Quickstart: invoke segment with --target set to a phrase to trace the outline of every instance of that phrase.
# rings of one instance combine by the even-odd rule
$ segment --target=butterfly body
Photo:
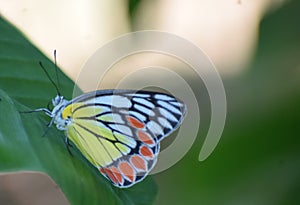
[[[52,110],[42,108],[35,111],[43,111],[52,118],[50,125],[55,124],[58,129],[65,131],[66,139],[73,142],[87,160],[92,164],[108,179],[116,186],[122,188],[129,187],[143,179],[151,170],[155,165],[160,148],[160,141],[176,129],[181,124],[186,112],[186,105],[181,101],[168,94],[145,91],[119,90],[102,90],[83,94],[69,101],[62,96],[58,95],[51,101],[54,107]]]

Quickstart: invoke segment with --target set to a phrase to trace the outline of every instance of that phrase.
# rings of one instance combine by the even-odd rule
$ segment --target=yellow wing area
[[[68,138],[72,141],[81,152],[94,166],[99,167],[99,166],[104,167],[110,164],[117,159],[130,152],[133,142],[133,138],[129,137],[118,132],[114,132],[108,127],[102,123],[105,119],[106,122],[112,122],[115,117],[113,113],[107,115],[109,108],[103,106],[89,105],[87,106],[83,103],[74,103],[67,106],[62,112],[62,117],[67,119],[68,115],[72,120],[72,122],[67,128],[67,134]],[[103,121],[97,121],[95,116],[105,112],[105,114],[101,120]],[[84,117],[86,119],[81,119]]]

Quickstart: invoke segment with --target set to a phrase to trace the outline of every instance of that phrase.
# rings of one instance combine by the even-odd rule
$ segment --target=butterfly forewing
[[[72,123],[67,129],[67,136],[78,148],[87,159],[107,178],[115,185],[119,187],[128,187],[142,180],[149,172],[155,164],[159,150],[159,142],[165,137],[175,130],[180,124],[186,112],[185,104],[181,101],[167,94],[143,91],[111,90],[106,90],[84,94],[74,99],[66,106],[62,112],[62,116],[71,113]]]

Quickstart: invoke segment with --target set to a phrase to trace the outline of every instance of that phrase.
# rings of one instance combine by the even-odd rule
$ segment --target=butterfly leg
[[[51,127],[50,128],[47,124],[47,127],[43,135],[41,136],[44,137],[47,135],[47,134]]]
[[[72,151],[71,153],[70,147],[72,147],[72,144],[70,144],[69,139],[66,134],[65,139],[65,141],[66,147],[70,155],[73,156]]]
[[[47,114],[47,115],[51,117],[52,115],[51,111],[49,109],[43,108],[38,108],[38,109],[26,111],[19,111],[19,113],[28,113],[43,112]]]

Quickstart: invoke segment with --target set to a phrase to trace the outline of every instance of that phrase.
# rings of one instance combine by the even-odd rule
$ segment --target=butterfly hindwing
[[[142,180],[151,170],[154,166],[156,162],[161,140],[175,130],[180,124],[185,114],[186,110],[184,103],[167,94],[144,91],[110,90],[106,90],[84,94],[72,100],[68,106],[66,106],[62,114],[69,112],[72,114],[72,124],[68,126],[67,133],[68,137],[78,148],[89,161],[107,178],[116,186],[121,187],[128,187]]]

